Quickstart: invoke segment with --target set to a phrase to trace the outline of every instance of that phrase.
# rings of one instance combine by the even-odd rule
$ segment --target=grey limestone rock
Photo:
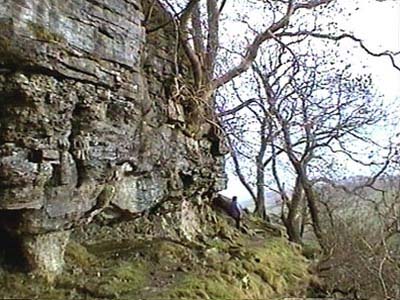
[[[98,205],[104,189],[113,185],[113,197],[106,201],[107,206],[134,214],[141,212],[170,197],[190,199],[191,195],[209,194],[224,188],[223,151],[217,151],[222,141],[210,136],[206,125],[199,135],[187,135],[187,117],[184,107],[170,97],[174,66],[171,43],[175,43],[175,36],[165,28],[147,35],[143,23],[147,1],[131,0],[79,0],[74,1],[56,0],[0,0],[0,226],[16,235],[25,237],[23,246],[32,266],[56,274],[61,263],[47,261],[41,252],[54,240],[56,247],[49,249],[53,261],[61,259],[66,238],[61,232],[86,223],[104,209]]]
[[[43,234],[22,236],[22,247],[26,259],[35,273],[45,278],[51,283],[62,271],[64,263],[64,252],[69,239],[70,233],[69,231],[60,231]]]

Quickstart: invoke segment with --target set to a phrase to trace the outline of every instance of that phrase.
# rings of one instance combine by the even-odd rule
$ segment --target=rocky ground
[[[196,235],[192,237],[186,236],[178,228],[174,228],[174,219],[173,204],[131,221],[119,222],[105,224],[106,220],[99,217],[92,224],[75,230],[66,251],[66,264],[63,272],[52,284],[21,271],[16,264],[2,266],[0,278],[0,294],[6,298],[75,299],[269,299],[285,296],[300,296],[304,294],[312,278],[309,272],[309,262],[301,255],[299,247],[289,244],[281,234],[280,230],[252,217],[247,217],[241,231],[234,228],[232,220],[223,213],[216,211],[207,205],[196,206],[197,213],[202,221]],[[15,263],[19,259],[15,254]]]

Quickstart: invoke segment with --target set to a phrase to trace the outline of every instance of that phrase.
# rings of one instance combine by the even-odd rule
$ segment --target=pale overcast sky
[[[400,50],[400,1],[386,1],[382,2],[374,1],[367,1],[363,0],[363,4],[359,5],[360,9],[356,11],[349,20],[344,20],[343,27],[349,27],[354,31],[355,35],[365,40],[366,45],[376,52],[388,50],[395,52]],[[386,96],[388,100],[400,96],[400,71],[395,70],[391,65],[390,61],[386,58],[379,58],[369,57],[360,53],[370,67],[372,72],[375,76],[376,82],[378,87]],[[351,3],[353,1],[345,0],[341,0],[347,2]],[[400,66],[400,56],[397,61]],[[351,5],[356,6],[356,4]]]

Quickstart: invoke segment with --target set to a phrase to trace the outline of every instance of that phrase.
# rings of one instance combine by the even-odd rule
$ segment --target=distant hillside
[[[274,192],[268,192],[266,195],[266,205],[267,213],[271,213],[271,212],[275,213],[279,213],[280,209],[280,198],[278,194]],[[239,199],[240,204],[244,207],[247,208],[252,211],[255,207],[255,205],[253,199],[249,198],[247,199]]]
[[[379,190],[383,190],[387,191],[395,189],[400,186],[400,176],[383,176],[375,181],[372,188],[367,186],[363,187],[361,186],[369,184],[372,178],[365,176],[360,175],[356,176],[352,176],[332,182],[332,184],[324,183],[320,183],[316,184],[316,188],[325,200],[342,199],[347,198],[345,199],[352,200],[347,191],[351,191],[354,189],[359,187],[358,194],[370,194],[373,190],[375,194]],[[266,207],[268,213],[280,213],[281,205],[281,200],[279,195],[274,192],[268,192],[266,195]],[[242,206],[252,211],[255,207],[254,202],[251,198],[241,199],[239,197],[239,201]],[[288,191],[289,196],[292,191]]]

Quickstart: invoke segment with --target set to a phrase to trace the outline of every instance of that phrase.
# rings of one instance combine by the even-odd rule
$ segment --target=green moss
[[[209,221],[203,223],[201,232],[202,236],[196,243],[185,240],[174,240],[170,237],[150,235],[144,225],[145,220],[138,219],[129,224],[107,227],[89,226],[88,232],[95,235],[89,239],[83,234],[82,242],[93,243],[85,246],[73,241],[68,246],[66,252],[66,268],[53,287],[24,273],[0,275],[0,294],[5,297],[67,299],[230,299],[270,299],[285,296],[302,296],[311,278],[308,272],[308,261],[300,254],[301,249],[288,242],[283,238],[271,236],[267,229],[263,230],[263,223],[251,219],[245,221],[246,234],[236,230],[230,219],[214,213],[211,218],[198,214]]]
[[[96,262],[97,261],[96,257],[92,254],[88,252],[87,248],[73,241],[67,245],[67,246],[65,254],[65,259],[67,263],[67,264],[76,266],[80,268],[87,268],[93,266]]]
[[[316,242],[312,241],[307,241],[309,242],[305,242],[302,247],[302,253],[306,258],[311,259],[316,259],[322,252],[320,245]]]
[[[102,298],[108,298],[113,297],[117,298],[129,293],[130,294],[135,294],[139,289],[143,287],[147,279],[148,270],[145,264],[136,262],[128,262],[105,269],[98,273],[98,279],[87,283],[85,286],[86,289],[91,295]]]
[[[42,298],[58,300],[59,299],[82,299],[83,295],[87,299],[116,298],[126,295],[133,295],[147,283],[149,266],[143,261],[139,261],[132,259],[125,261],[115,259],[112,255],[106,259],[101,259],[95,256],[84,247],[76,242],[73,242],[68,245],[66,252],[66,266],[64,271],[57,279],[53,286],[41,278],[37,278],[32,275],[19,272],[13,273],[8,272],[0,276],[0,293],[2,297],[13,298]]]
[[[8,66],[12,65],[13,66],[18,66],[26,64],[29,62],[29,58],[20,48],[17,43],[13,22],[9,21],[0,22],[0,63]]]
[[[61,42],[64,40],[62,36],[56,33],[51,31],[45,27],[43,25],[32,22],[28,22],[28,28],[32,31],[36,38],[43,41],[52,42]]]
[[[300,254],[298,250],[283,239],[279,238],[274,238],[267,242],[259,241],[249,241],[248,247],[239,248],[231,247],[230,252],[230,258],[225,260],[221,258],[218,263],[207,265],[208,268],[205,275],[199,274],[186,274],[183,279],[175,284],[165,295],[170,299],[260,299],[258,298],[267,299],[281,295],[295,295],[304,291],[310,277],[307,270],[308,266],[307,262]],[[214,255],[218,252],[213,251]]]
[[[1,64],[10,65],[18,65],[25,64],[27,61],[26,57],[13,45],[10,39],[3,37],[0,36],[0,62]]]
[[[40,297],[45,298],[57,300],[60,299],[67,299],[67,294],[70,293],[66,290],[57,289],[53,286],[49,285],[46,281],[40,278],[36,278],[27,274],[19,273],[14,273],[13,274],[9,274],[0,277],[0,294],[5,298],[21,298],[36,299]]]
[[[211,274],[213,275],[200,277],[192,275],[186,276],[178,285],[166,293],[164,294],[166,299],[219,299],[223,300],[228,299],[244,299],[245,295],[241,290],[241,289],[234,286],[228,282],[223,278],[216,275],[217,274]]]

